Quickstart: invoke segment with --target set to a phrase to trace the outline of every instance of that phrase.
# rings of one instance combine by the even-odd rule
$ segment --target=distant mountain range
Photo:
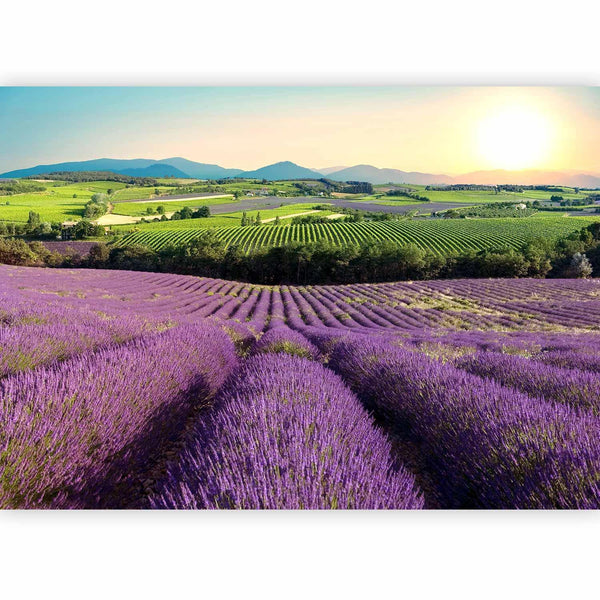
[[[233,177],[241,173],[242,169],[227,169],[217,165],[200,163],[177,157],[162,160],[144,159],[114,159],[104,158],[85,161],[69,162],[41,165],[29,168],[11,171],[0,176],[17,178],[58,171],[70,171],[74,172],[87,171],[109,171],[126,175],[145,177],[163,177],[172,176],[184,178],[205,179],[215,179]]]
[[[339,171],[329,173],[328,178],[337,181],[366,181],[374,184],[395,183],[405,183],[426,185],[433,184],[454,183],[453,178],[446,175],[435,175],[416,172],[406,172],[394,169],[382,169],[369,165],[356,165],[356,166],[345,168]]]
[[[0,178],[17,178],[59,171],[109,171],[126,175],[145,177],[168,177],[203,179],[217,179],[239,177],[255,178],[271,181],[290,179],[316,179],[324,177],[337,181],[365,181],[373,184],[400,183],[424,185],[441,184],[458,184],[463,183],[482,184],[560,185],[576,187],[600,187],[600,173],[586,173],[575,171],[550,171],[534,170],[512,171],[500,170],[478,171],[456,176],[405,171],[394,169],[383,169],[370,165],[357,165],[349,167],[333,167],[318,169],[309,169],[289,161],[279,162],[251,171],[224,168],[218,165],[194,162],[180,157],[174,157],[160,160],[146,159],[111,159],[105,158],[92,160],[41,165],[0,174]]]

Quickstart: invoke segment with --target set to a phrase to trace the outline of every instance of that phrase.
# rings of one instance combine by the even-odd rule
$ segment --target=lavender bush
[[[298,332],[283,326],[269,330],[257,341],[252,350],[252,354],[271,353],[284,353],[314,360],[318,359],[320,354],[318,348],[308,340],[305,336]]]
[[[600,428],[598,419],[579,415],[568,407],[547,403],[441,363],[381,341],[364,339],[341,341],[334,350],[330,364],[368,404],[378,410],[392,425],[420,442],[448,507],[465,508],[600,508],[600,449],[597,444]]]
[[[200,419],[178,462],[171,467],[159,493],[150,500],[153,508],[222,508],[281,509],[422,508],[423,501],[410,474],[401,466],[393,471],[389,443],[339,377],[318,363],[287,355],[262,355],[251,358],[221,396],[211,418]]]
[[[458,367],[476,375],[497,381],[505,386],[517,389],[530,395],[541,397],[547,400],[570,405],[575,408],[590,410],[595,416],[600,416],[600,375],[580,370],[552,366],[525,357],[487,352],[460,359],[456,362]]]
[[[154,451],[181,431],[184,420],[194,406],[206,404],[237,363],[233,344],[219,328],[191,325],[143,340],[69,360],[50,368],[38,369],[6,378],[0,385],[0,508],[82,508],[120,506],[128,503],[134,481],[148,466]]]

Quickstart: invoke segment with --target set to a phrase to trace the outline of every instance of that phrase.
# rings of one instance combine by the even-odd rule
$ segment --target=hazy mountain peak
[[[588,173],[572,170],[566,171],[532,170],[509,171],[500,169],[492,170],[482,170],[455,176],[415,172],[408,172],[396,169],[376,167],[368,164],[361,164],[348,167],[330,167],[318,170],[307,168],[288,160],[274,163],[252,171],[222,167],[216,164],[200,163],[181,157],[172,157],[159,160],[153,159],[120,159],[102,158],[90,160],[39,165],[0,174],[4,178],[16,178],[56,171],[109,171],[122,174],[146,177],[163,177],[168,176],[199,179],[218,179],[234,177],[243,177],[261,179],[272,181],[288,179],[318,179],[324,176],[337,181],[365,181],[373,184],[400,183],[425,185],[463,183],[493,185],[497,184],[552,185],[593,188],[600,187],[600,175],[596,173]]]

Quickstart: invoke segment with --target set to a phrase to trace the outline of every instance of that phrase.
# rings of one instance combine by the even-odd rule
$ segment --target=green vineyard
[[[337,244],[361,244],[367,241],[391,241],[401,244],[411,244],[441,254],[468,249],[479,250],[504,246],[518,248],[531,239],[538,237],[553,239],[566,235],[600,219],[592,217],[558,217],[532,217],[524,219],[416,220],[349,223],[339,222],[281,226],[265,225],[257,227],[218,227],[211,230],[227,245],[239,245],[247,251],[260,247],[284,245],[293,242],[307,243],[325,239]],[[176,230],[150,230],[128,234],[114,244],[119,246],[142,245],[158,250],[168,246],[182,244],[206,233],[207,229],[180,229]]]

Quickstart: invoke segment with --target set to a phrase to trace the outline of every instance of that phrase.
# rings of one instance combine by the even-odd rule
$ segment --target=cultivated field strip
[[[440,255],[467,250],[482,250],[487,248],[510,247],[517,249],[530,240],[539,237],[554,239],[579,229],[598,220],[594,218],[579,217],[569,218],[559,216],[547,218],[509,219],[411,220],[349,223],[339,222],[297,225],[265,225],[258,227],[215,227],[209,230],[228,246],[235,245],[247,251],[262,247],[281,246],[294,242],[308,243],[323,239],[338,244],[363,244],[369,241],[391,241],[402,245],[412,244]],[[207,229],[164,230],[147,230],[126,235],[116,243],[120,246],[143,245],[159,250],[171,245],[186,243],[206,233]]]
[[[207,278],[152,273],[73,270],[51,271],[51,277],[45,269],[25,269],[3,266],[1,270],[11,295],[0,309],[9,312],[25,302],[42,299],[47,310],[60,311],[63,323],[79,321],[75,316],[91,307],[101,323],[114,323],[116,315],[130,315],[133,306],[141,327],[164,327],[198,318],[210,317],[250,324],[257,331],[273,327],[276,323],[326,327],[349,330],[417,331],[422,328],[457,330],[496,330],[517,331],[521,329],[557,331],[567,328],[596,331],[600,328],[600,284],[592,280],[452,280],[300,287],[284,286],[267,287]]]

